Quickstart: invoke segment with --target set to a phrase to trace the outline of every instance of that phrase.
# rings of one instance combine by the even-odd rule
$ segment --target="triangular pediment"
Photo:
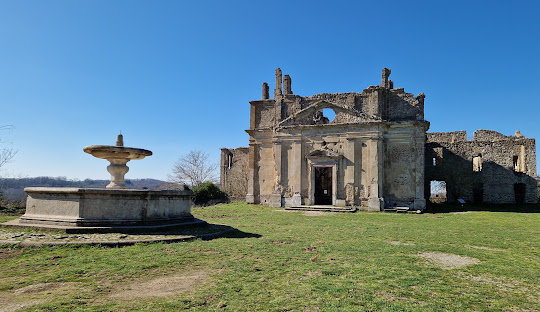
[[[281,122],[279,123],[279,127],[284,127],[302,125],[313,125],[336,124],[359,123],[376,119],[372,117],[369,117],[365,114],[354,109],[344,107],[322,100],[316,102],[301,110],[295,113]],[[333,109],[336,115],[333,121],[330,122],[327,118],[322,115],[322,110],[326,108]]]

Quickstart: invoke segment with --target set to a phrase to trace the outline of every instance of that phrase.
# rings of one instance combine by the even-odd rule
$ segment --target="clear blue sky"
[[[425,119],[431,122],[430,131],[445,131],[489,129],[511,136],[517,128],[527,137],[540,138],[539,116],[540,110],[540,42],[539,1],[166,1],[109,0],[40,1],[0,0],[0,124],[15,125],[14,131],[0,133],[1,138],[12,142],[19,152],[14,161],[3,168],[0,176],[63,176],[81,179],[87,178],[108,179],[107,161],[94,158],[81,150],[87,145],[112,144],[121,129],[126,146],[152,149],[154,156],[128,163],[131,169],[126,178],[166,178],[176,158],[192,149],[202,149],[210,153],[213,161],[219,161],[219,147],[248,146],[248,135],[243,131],[249,127],[249,101],[260,99],[262,82],[266,81],[274,88],[274,70],[278,67],[291,76],[293,92],[300,95],[357,91],[380,83],[382,67],[391,68],[394,85],[414,94],[425,93]]]

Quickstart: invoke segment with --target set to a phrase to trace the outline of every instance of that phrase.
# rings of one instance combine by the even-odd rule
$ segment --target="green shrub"
[[[197,186],[193,187],[193,191],[195,195],[194,200],[194,204],[198,206],[206,206],[213,205],[219,203],[224,203],[228,202],[228,195],[220,190],[216,185],[211,182],[207,182]]]

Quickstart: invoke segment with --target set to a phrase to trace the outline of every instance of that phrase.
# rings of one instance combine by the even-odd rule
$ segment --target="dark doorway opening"
[[[484,190],[483,183],[478,183],[473,186],[473,202],[476,204],[482,204],[483,202]]]
[[[514,192],[516,204],[523,204],[525,199],[526,187],[527,186],[523,183],[515,183],[514,186]]]
[[[315,200],[315,205],[332,205],[332,167],[315,167],[315,190],[314,194]]]

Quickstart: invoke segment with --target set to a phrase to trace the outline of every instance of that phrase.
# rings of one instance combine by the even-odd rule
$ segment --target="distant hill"
[[[18,201],[23,200],[27,197],[24,191],[24,187],[70,187],[93,188],[103,188],[111,182],[108,180],[94,180],[90,179],[80,180],[69,180],[64,177],[36,177],[32,178],[0,178],[0,190],[5,200]],[[125,182],[128,188],[133,189],[160,189],[168,182],[154,179],[127,179]]]

